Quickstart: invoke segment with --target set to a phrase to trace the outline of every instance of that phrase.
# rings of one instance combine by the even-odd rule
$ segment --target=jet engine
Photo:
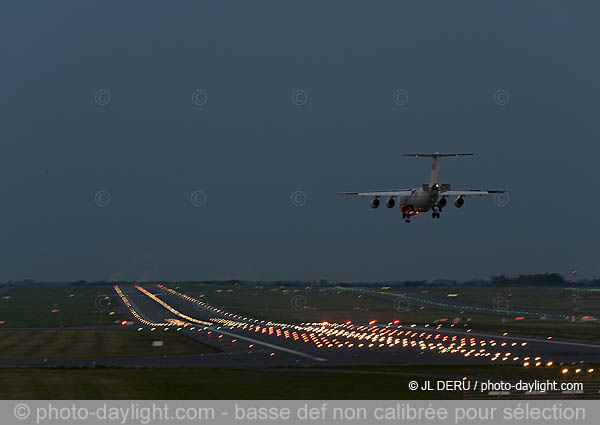
[[[389,208],[393,208],[395,204],[395,199],[393,198],[389,198],[387,202],[386,203],[386,207]]]
[[[447,203],[447,199],[446,198],[442,198],[437,202],[437,206],[440,208],[444,208]]]
[[[459,196],[456,200],[454,204],[458,208],[462,207],[464,203],[464,198],[461,196]]]
[[[374,198],[371,203],[371,208],[376,209],[380,204],[380,202],[378,198]]]

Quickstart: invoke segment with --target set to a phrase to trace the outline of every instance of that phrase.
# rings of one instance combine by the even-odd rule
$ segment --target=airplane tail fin
[[[434,186],[438,184],[438,166],[439,158],[444,157],[451,157],[468,156],[475,155],[472,153],[447,153],[443,154],[437,153],[433,153],[429,154],[404,154],[401,156],[416,157],[429,157],[433,158],[430,179],[430,186]]]

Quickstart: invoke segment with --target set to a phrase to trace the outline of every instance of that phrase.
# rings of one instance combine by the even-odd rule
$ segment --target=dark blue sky
[[[300,1],[126,1],[83,2],[74,1],[4,1],[0,7],[0,91],[2,95],[0,127],[0,278],[49,280],[94,279],[275,279],[384,280],[487,277],[493,274],[555,271],[566,275],[573,266],[586,278],[600,275],[597,246],[599,201],[596,165],[599,156],[600,62],[598,52],[600,4],[590,1],[460,1]],[[506,188],[511,196],[507,206],[498,207],[491,198],[469,198],[462,209],[447,208],[439,221],[425,214],[406,226],[398,209],[371,210],[366,199],[337,197],[339,191],[414,187],[428,181],[430,161],[399,156],[410,151],[475,152],[476,157],[442,160],[439,180],[456,188]],[[306,194],[301,206],[295,206],[290,198],[296,190]],[[395,99],[397,89],[407,94]]]

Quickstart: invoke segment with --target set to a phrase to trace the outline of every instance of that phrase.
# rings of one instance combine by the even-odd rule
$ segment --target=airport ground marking
[[[248,341],[253,343],[285,352],[312,359],[321,362],[328,360],[324,358],[315,356],[295,350],[276,345],[251,338],[228,332],[209,326],[208,325],[206,329],[225,335],[231,336]],[[169,311],[187,320],[191,319],[192,322],[196,322],[211,325],[209,322],[204,322],[181,313],[162,300],[158,299],[158,297],[136,284],[136,288],[141,292],[150,298]]]
[[[262,341],[232,333],[211,327],[208,327],[209,330],[229,336],[230,336],[245,340],[259,345],[268,347],[293,354],[308,358],[321,362],[327,361],[327,359],[315,356],[305,353],[273,344],[264,342]]]
[[[200,320],[184,314],[175,309],[165,302],[160,299],[155,295],[151,293],[139,285],[135,285],[135,288],[166,309],[172,313],[190,322],[207,326],[211,326],[213,323]]]

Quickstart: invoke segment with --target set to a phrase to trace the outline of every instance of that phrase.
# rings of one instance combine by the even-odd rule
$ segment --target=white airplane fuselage
[[[401,210],[408,216],[416,215],[422,213],[432,210],[437,211],[435,210],[441,211],[441,208],[445,206],[447,202],[446,196],[441,195],[439,191],[435,189],[428,191],[422,188],[414,188],[408,196],[402,196],[398,198],[398,203]]]
[[[436,193],[427,192],[421,188],[414,188],[410,195],[400,197],[399,201],[399,205],[402,211],[410,215],[418,214],[420,213],[429,211],[437,202],[439,195]]]

